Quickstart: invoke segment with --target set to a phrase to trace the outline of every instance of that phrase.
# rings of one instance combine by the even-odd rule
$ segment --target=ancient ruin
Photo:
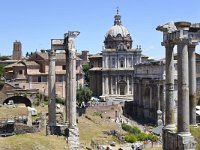
[[[195,47],[200,40],[200,23],[191,24],[190,22],[171,22],[161,26],[158,26],[156,29],[159,31],[163,32],[163,40],[162,45],[165,46],[166,52],[166,110],[165,114],[166,118],[165,119],[166,123],[163,131],[163,149],[166,150],[176,149],[180,150],[191,149],[195,149],[195,142],[193,137],[190,132],[190,124],[195,126],[196,122],[196,115],[195,111],[196,107],[196,76],[195,53]],[[174,104],[173,100],[174,84],[174,72],[173,74],[174,66],[174,58],[173,49],[176,44],[177,46],[178,65],[177,63],[178,71],[178,114],[177,133],[176,128],[174,121]]]
[[[68,142],[69,140],[70,149],[77,149],[79,140],[78,138],[79,136],[76,120],[76,56],[75,41],[74,41],[76,36],[78,36],[80,32],[76,31],[68,31],[70,32],[64,34],[64,39],[52,39],[51,42],[51,49],[49,52],[49,82],[49,122],[48,126],[52,129],[50,129],[50,134],[52,134],[57,133],[56,129],[58,129],[58,126],[63,129],[63,125],[57,125],[56,122],[56,117],[55,96],[55,51],[58,50],[65,50],[66,58],[66,86],[65,90],[66,94],[65,105],[65,113],[64,111],[66,125],[64,125],[64,126],[69,129],[64,129],[70,132],[66,134],[67,138],[69,135]]]

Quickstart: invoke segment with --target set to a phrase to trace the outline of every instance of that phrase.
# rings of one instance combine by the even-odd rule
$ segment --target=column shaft
[[[66,111],[64,118],[66,119],[64,119],[66,123],[69,123],[69,116],[70,114],[69,109],[70,109],[69,106],[70,108],[69,103],[70,99],[69,98],[69,86],[70,88],[69,81],[69,72],[70,72],[69,68],[70,70],[69,65],[69,51],[68,50],[64,51],[66,52],[66,70],[65,83],[66,81],[65,86],[65,113]]]
[[[52,49],[49,53],[49,74],[48,83],[49,81],[48,88],[48,95],[49,99],[48,104],[48,110],[49,124],[47,125],[51,126],[55,126],[56,124],[56,106],[55,102],[56,98],[55,87],[55,76],[56,78],[55,71],[55,51],[53,50]]]
[[[105,95],[105,77],[106,76],[102,75],[102,95]]]
[[[178,52],[178,132],[181,133],[189,133],[189,93],[188,82],[189,84],[188,77],[188,47],[186,43],[182,42],[180,44],[179,42],[177,46]]]
[[[188,57],[189,65],[189,95],[190,111],[190,124],[192,125],[196,125],[196,60],[195,49],[195,45],[190,45],[189,48],[188,52],[189,54],[189,59]]]
[[[69,96],[70,102],[69,100],[70,104],[69,102],[70,105],[68,106],[70,106],[69,127],[72,128],[77,125],[76,120],[76,57],[75,50],[73,49],[71,50],[69,50],[69,71],[70,69],[69,76],[69,81],[70,79],[69,85],[70,89],[69,87]]]
[[[127,95],[129,95],[129,75],[127,75]]]
[[[166,51],[166,116],[165,114],[166,120],[166,127],[164,128],[173,128],[175,127],[174,120],[174,95],[173,97],[174,91],[174,62],[173,47],[175,46],[171,45],[167,45],[166,47],[165,45]]]

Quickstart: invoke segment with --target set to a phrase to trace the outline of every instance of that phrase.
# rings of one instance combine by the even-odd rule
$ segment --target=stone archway
[[[7,103],[6,104],[10,101],[8,100],[13,100],[14,104],[24,103],[26,106],[27,108],[28,106],[31,107],[32,105],[31,101],[27,98],[22,96],[13,96],[11,97],[10,97],[3,101],[3,103]]]
[[[120,95],[125,95],[126,93],[126,88],[127,84],[126,81],[122,80],[121,79],[118,83],[120,92]]]

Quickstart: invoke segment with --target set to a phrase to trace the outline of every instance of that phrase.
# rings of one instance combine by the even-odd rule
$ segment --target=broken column
[[[56,101],[55,103],[56,99],[55,86],[55,63],[56,57],[55,59],[56,53],[55,55],[55,50],[51,50],[48,52],[49,58],[49,68],[48,85],[48,99],[49,97],[48,104],[48,125],[49,127],[54,126],[56,126]]]

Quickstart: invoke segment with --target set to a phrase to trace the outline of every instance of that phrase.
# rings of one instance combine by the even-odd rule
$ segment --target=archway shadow
[[[13,100],[14,104],[24,103],[26,106],[27,108],[28,106],[31,107],[32,105],[31,101],[27,98],[22,96],[14,96],[10,97],[3,101],[5,102],[2,102],[8,104],[9,100]]]

